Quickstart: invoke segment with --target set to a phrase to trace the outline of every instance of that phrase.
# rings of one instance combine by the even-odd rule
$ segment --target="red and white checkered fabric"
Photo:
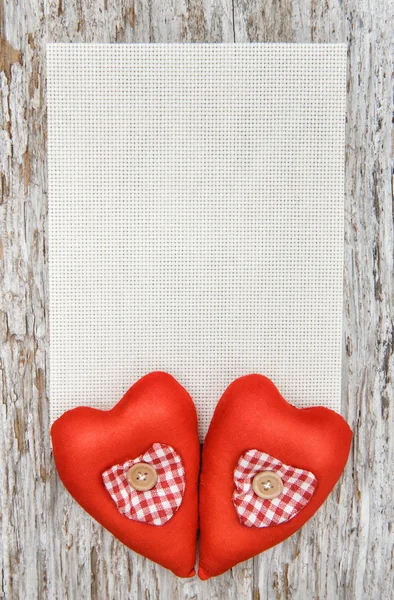
[[[185,471],[180,457],[171,446],[155,442],[145,453],[122,464],[114,465],[102,474],[104,485],[114,501],[120,513],[124,514],[127,518],[157,526],[164,525],[175,513],[181,504],[185,488]],[[150,491],[136,491],[129,483],[126,477],[129,468],[136,463],[147,463],[152,465],[156,471],[158,477],[156,485]]]
[[[286,465],[268,454],[252,449],[241,456],[234,472],[235,491],[233,495],[233,502],[240,521],[244,526],[261,528],[279,524],[292,519],[310,500],[316,488],[317,480],[313,473]],[[279,496],[271,500],[260,498],[254,491],[252,485],[253,479],[258,472],[272,471],[279,475],[283,483],[283,491]]]

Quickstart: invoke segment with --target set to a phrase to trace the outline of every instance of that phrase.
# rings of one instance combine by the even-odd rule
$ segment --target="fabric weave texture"
[[[68,409],[81,405],[110,410],[134,380],[157,369],[171,374],[187,389],[196,404],[201,443],[205,437],[218,399],[231,381],[248,373],[262,373],[274,381],[288,401],[298,407],[325,406],[340,412],[342,360],[344,181],[347,44],[209,44],[64,44],[48,44],[47,86],[48,112],[49,260],[51,359],[50,397],[51,422]]]

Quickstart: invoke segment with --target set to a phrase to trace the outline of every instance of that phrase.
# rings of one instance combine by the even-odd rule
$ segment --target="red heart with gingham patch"
[[[197,416],[193,402],[186,390],[172,377],[166,373],[154,372],[136,382],[112,410],[105,411],[82,407],[67,411],[53,425],[51,430],[54,458],[60,478],[75,500],[94,518],[129,548],[171,570],[181,578],[195,575],[196,542],[198,518],[198,480],[200,457],[200,447],[197,428]],[[126,481],[128,469],[139,462],[153,466],[157,476],[155,487],[148,491],[134,491]]]
[[[352,435],[350,428],[340,415],[323,407],[300,409],[288,404],[271,381],[260,375],[249,375],[236,380],[227,388],[217,406],[204,442],[200,480],[200,547],[199,578],[206,579],[215,576],[281,542],[301,528],[323,503],[339,478],[345,466],[349,453]]]

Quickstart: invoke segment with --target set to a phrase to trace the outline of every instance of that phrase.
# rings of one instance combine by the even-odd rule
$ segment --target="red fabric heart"
[[[88,513],[123,543],[133,550],[171,570],[180,577],[190,577],[195,574],[196,540],[198,520],[198,480],[200,453],[195,406],[187,391],[170,375],[160,372],[154,372],[142,378],[132,386],[118,404],[110,411],[81,407],[68,411],[53,424],[51,431],[54,458],[60,478],[72,496]],[[180,456],[185,470],[185,489],[181,504],[172,517],[164,525],[157,526],[132,520],[121,514],[103,482],[103,473],[114,465],[120,464],[144,454],[155,443],[167,444]]]
[[[294,533],[312,516],[323,503],[339,478],[345,466],[349,453],[352,436],[350,428],[340,415],[328,409],[321,407],[298,409],[287,403],[270,380],[260,375],[248,375],[233,382],[224,393],[217,406],[204,444],[200,480],[200,550],[199,577],[204,580],[221,574],[240,562],[248,559],[281,542]],[[317,480],[316,488],[305,506],[292,518],[284,522],[264,527],[249,527],[241,523],[233,498],[236,487],[234,473],[241,457],[251,449],[255,449],[291,467],[311,472]]]

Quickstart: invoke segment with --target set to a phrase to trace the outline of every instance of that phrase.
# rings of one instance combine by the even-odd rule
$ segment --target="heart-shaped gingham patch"
[[[181,504],[185,488],[185,473],[181,458],[172,447],[164,444],[154,443],[145,453],[134,459],[129,460],[122,464],[115,465],[105,471],[102,475],[105,486],[120,512],[130,519],[158,526],[163,525],[175,514]],[[131,487],[126,476],[130,467],[138,463],[147,463],[153,466],[157,474],[157,484],[148,491],[138,491]]]
[[[234,474],[235,490],[233,496],[233,502],[240,521],[244,526],[261,528],[279,524],[290,520],[309,502],[316,488],[317,480],[313,473],[286,465],[268,454],[252,449],[241,456],[235,469]],[[255,475],[267,471],[275,472],[281,479],[283,483],[283,489],[280,495],[273,499],[262,499],[254,491],[252,485]]]

